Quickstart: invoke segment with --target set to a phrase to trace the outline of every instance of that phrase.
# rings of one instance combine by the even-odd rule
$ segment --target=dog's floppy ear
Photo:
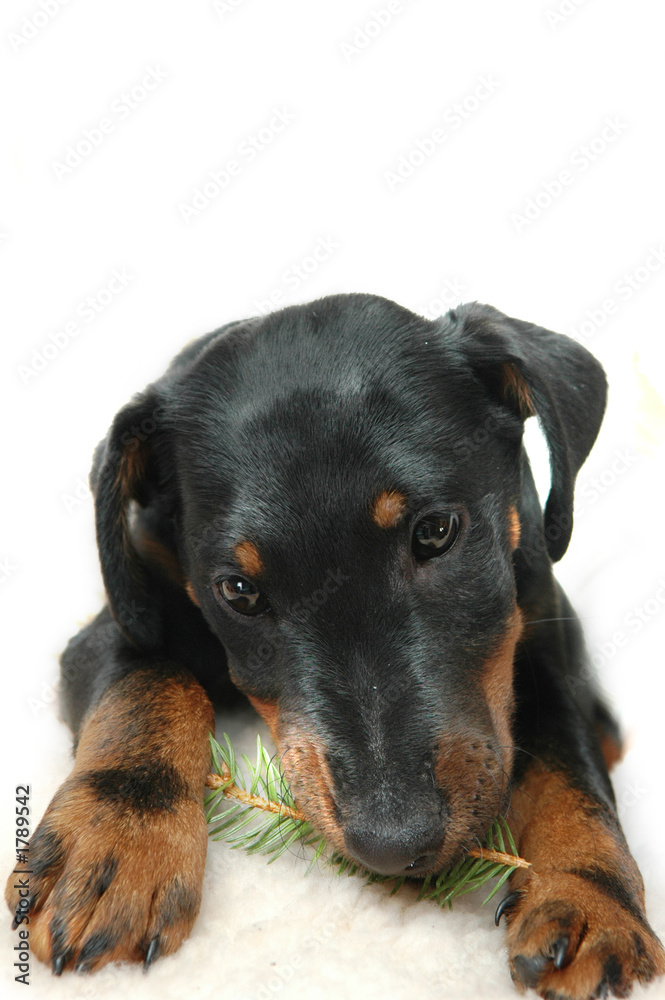
[[[101,569],[111,611],[124,636],[134,645],[143,649],[154,649],[160,645],[162,634],[161,610],[154,589],[150,587],[147,571],[132,542],[130,521],[132,501],[145,507],[159,489],[157,453],[165,437],[164,410],[156,393],[150,387],[117,413],[107,437],[97,446],[90,475],[90,486],[94,497],[97,540]]]
[[[532,415],[537,415],[547,441],[550,455],[551,486],[544,514],[544,532],[550,557],[554,562],[561,558],[567,549],[572,531],[575,479],[595,440],[604,414],[607,392],[605,373],[599,362],[582,346],[570,338],[530,323],[510,318],[492,307],[477,303],[470,303],[455,309],[451,317],[460,340],[459,345],[476,376],[507,406],[523,420]]]

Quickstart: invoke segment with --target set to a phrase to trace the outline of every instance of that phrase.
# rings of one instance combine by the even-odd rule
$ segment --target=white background
[[[14,785],[31,783],[35,823],[70,766],[69,736],[56,712],[57,653],[102,600],[86,478],[93,449],[122,403],[156,376],[184,342],[225,322],[254,314],[271,295],[282,305],[341,291],[377,292],[430,316],[472,298],[582,340],[606,366],[611,388],[607,421],[578,483],[577,528],[558,574],[584,621],[602,680],[628,733],[629,751],[614,776],[626,833],[644,872],[652,922],[665,934],[662,753],[663,445],[665,434],[662,302],[664,262],[662,87],[662,20],[649,0],[559,0],[499,3],[403,0],[376,24],[387,3],[237,0],[233,3],[109,0],[42,1],[5,0],[0,15],[2,134],[0,233],[4,361],[1,377],[4,441],[0,589],[4,636],[2,836],[9,868]],[[157,963],[148,977],[126,966],[87,980],[67,975],[58,981],[34,961],[31,976],[36,996],[112,996],[129,987],[138,995],[241,997],[282,996],[512,996],[501,932],[473,898],[449,914],[318,872],[303,881],[301,862],[288,856],[270,868],[216,844],[211,847],[202,915],[181,954]],[[274,121],[275,109],[292,121],[249,158],[246,144]],[[0,933],[0,967],[13,996],[12,945],[8,917]],[[209,178],[234,158],[241,168],[222,191]],[[530,428],[543,489],[547,470],[541,442]],[[258,723],[248,715],[235,734],[250,745]],[[106,294],[114,270],[126,276],[115,295]],[[331,248],[322,262],[310,256],[323,243]]]

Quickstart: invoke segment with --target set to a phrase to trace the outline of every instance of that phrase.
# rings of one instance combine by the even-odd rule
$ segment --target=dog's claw
[[[502,915],[512,909],[519,899],[521,894],[518,890],[514,890],[506,895],[499,903],[496,910],[494,920],[496,926],[499,926],[500,920]]]
[[[546,955],[539,954],[531,957],[521,955],[517,955],[513,960],[516,972],[521,983],[528,988],[534,988],[536,987],[543,972],[546,968],[550,960]]]
[[[563,936],[556,941],[552,947],[550,954],[554,967],[558,970],[563,967],[569,940],[568,936]]]
[[[150,966],[156,959],[159,953],[159,935],[156,935],[150,942],[146,951],[144,962],[144,971],[147,972]]]
[[[63,969],[65,961],[65,955],[66,954],[62,953],[53,958],[52,965],[52,971],[54,975],[59,976],[62,974]]]

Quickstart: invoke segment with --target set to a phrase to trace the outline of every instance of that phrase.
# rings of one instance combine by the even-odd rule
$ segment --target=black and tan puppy
[[[376,872],[421,875],[449,864],[483,835],[495,815],[507,810],[520,851],[533,865],[516,875],[497,915],[506,914],[512,977],[548,997],[620,996],[665,970],[663,949],[646,921],[642,880],[620,828],[607,769],[620,754],[618,730],[588,676],[579,625],[551,570],[570,542],[574,480],[598,433],[607,396],[603,370],[586,350],[568,338],[473,303],[431,322],[375,295],[340,295],[225,327],[188,345],[161,378],[121,410],[95,456],[92,475],[99,552],[109,605],[69,645],[62,659],[62,706],[77,743],[74,771],[57,793],[30,842],[30,897],[21,907],[12,875],[6,898],[18,921],[29,919],[33,951],[59,974],[66,968],[90,970],[117,958],[147,962],[178,949],[198,912],[207,839],[202,807],[214,699],[244,691],[269,726],[297,801],[331,844]],[[537,414],[549,444],[553,484],[543,515],[522,443],[524,420]]]

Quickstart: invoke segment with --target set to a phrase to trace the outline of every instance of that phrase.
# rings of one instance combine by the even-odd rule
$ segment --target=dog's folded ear
[[[158,596],[149,583],[146,567],[134,547],[131,534],[131,510],[133,502],[145,507],[160,489],[158,450],[163,452],[166,435],[165,411],[156,392],[151,387],[118,412],[107,436],[97,447],[90,476],[90,485],[94,498],[97,541],[102,573],[111,611],[124,636],[134,645],[142,649],[154,649],[160,645],[162,634],[162,619]]]
[[[476,376],[491,393],[523,420],[532,415],[537,416],[547,440],[550,456],[551,486],[544,514],[544,531],[548,552],[553,562],[559,560],[567,549],[572,531],[575,479],[595,440],[601,424],[606,404],[607,384],[603,368],[588,350],[570,338],[530,323],[510,318],[492,307],[478,303],[469,303],[454,310],[449,316],[458,345]]]

